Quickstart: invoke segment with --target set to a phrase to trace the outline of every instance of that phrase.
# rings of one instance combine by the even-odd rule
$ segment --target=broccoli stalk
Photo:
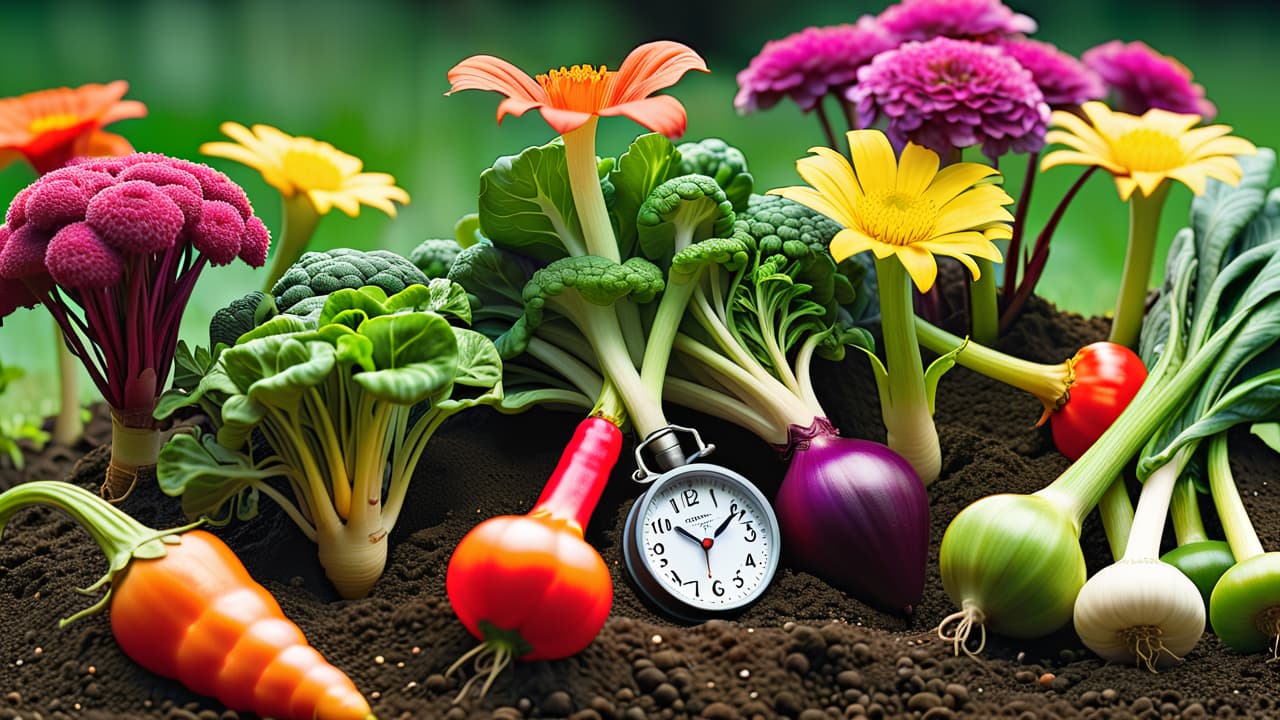
[[[53,314],[72,353],[78,357],[112,410],[112,455],[103,494],[118,501],[131,490],[139,468],[155,464],[160,438],[152,414],[172,366],[182,312],[205,265],[227,265],[238,257],[254,267],[264,264],[270,237],[239,186],[209,167],[154,154],[135,154],[122,158],[85,162],[48,173],[16,196],[0,234],[0,277],[18,281]]]
[[[428,286],[416,285],[389,297],[377,286],[333,292],[314,320],[282,314],[241,337],[238,343],[222,352],[195,392],[165,404],[165,411],[219,397],[221,425],[215,437],[177,436],[162,450],[157,474],[162,491],[182,497],[184,511],[191,516],[252,516],[258,492],[272,498],[316,545],[325,573],[344,598],[364,597],[383,572],[387,555],[387,537],[398,519],[410,481],[430,438],[447,418],[471,406],[496,403],[501,397],[501,361],[492,342],[473,330],[452,327],[438,311],[452,312],[464,294],[460,287],[442,278]],[[241,449],[259,432],[270,447],[270,454]],[[453,398],[460,385],[477,389],[479,394]],[[268,481],[277,476],[288,484],[284,492]]]

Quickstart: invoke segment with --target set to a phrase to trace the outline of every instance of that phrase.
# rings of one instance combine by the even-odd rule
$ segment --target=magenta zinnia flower
[[[1101,77],[1074,57],[1060,50],[1052,44],[1030,39],[1020,38],[1002,41],[999,46],[1031,73],[1034,81],[1042,92],[1046,103],[1052,107],[1078,106],[1087,101],[1100,99],[1105,95],[1106,89]]]
[[[1000,38],[1036,32],[1037,23],[1029,16],[1015,13],[999,0],[903,0],[897,4],[887,7],[879,16],[880,22],[885,29],[903,40],[928,40],[938,36],[992,42]]]
[[[883,29],[873,16],[865,15],[855,23],[826,27],[811,27],[781,39],[767,42],[761,51],[737,77],[739,89],[733,104],[740,114],[770,108],[785,96],[791,97],[803,112],[810,112],[828,92],[840,95],[855,81],[857,70],[879,53],[896,46],[899,41]]]
[[[1117,39],[1086,51],[1082,56],[1085,65],[1099,74],[1116,96],[1114,109],[1131,114],[1140,115],[1153,107],[1181,114],[1197,114],[1207,123],[1216,116],[1217,110],[1214,104],[1205,98],[1205,91],[1202,85],[1192,82],[1192,74],[1188,68],[1173,57],[1161,54],[1141,41],[1125,44]]]
[[[988,157],[998,157],[1012,149],[1019,152],[1037,151],[1043,144],[1050,111],[1030,72],[996,46],[941,37],[925,42],[911,42],[881,54],[858,72],[858,83],[848,90],[848,99],[856,103],[860,123],[866,128],[882,115],[887,118],[889,138],[900,147],[910,140],[946,156],[953,150],[980,144]]]

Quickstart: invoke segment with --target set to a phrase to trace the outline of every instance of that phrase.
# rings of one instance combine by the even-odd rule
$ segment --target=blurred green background
[[[660,38],[684,41],[704,55],[713,73],[688,75],[670,92],[685,103],[690,117],[686,139],[719,136],[745,150],[760,190],[798,182],[793,161],[823,139],[816,120],[786,104],[750,117],[738,117],[732,108],[736,75],[766,42],[809,26],[848,22],[883,9],[887,1],[790,0],[785,3],[654,0],[605,3],[529,0],[475,0],[423,3],[339,0],[207,2],[83,0],[25,4],[0,2],[0,97],[58,86],[126,79],[132,84],[127,97],[145,102],[150,115],[111,126],[141,149],[196,159],[200,143],[220,139],[219,122],[269,123],[291,134],[314,136],[363,159],[367,170],[392,173],[413,198],[394,220],[368,208],[355,220],[336,212],[321,222],[312,247],[386,248],[405,253],[426,237],[449,236],[456,217],[474,209],[479,174],[498,156],[546,142],[554,134],[535,113],[495,125],[496,94],[471,92],[445,98],[447,70],[460,59],[477,52],[498,55],[533,73],[573,63],[616,64],[638,43]],[[1259,145],[1280,146],[1280,125],[1275,119],[1280,60],[1274,37],[1280,14],[1276,2],[1013,1],[1010,6],[1037,19],[1041,28],[1034,36],[1075,54],[1112,39],[1143,40],[1188,65],[1219,109],[1219,119]],[[1092,178],[1065,217],[1038,292],[1062,307],[1085,314],[1104,313],[1114,301],[1127,229],[1127,214],[1108,176]],[[52,320],[40,309],[16,312],[0,327],[0,361],[26,368],[28,376],[0,398],[0,414],[54,412]],[[207,320],[214,309],[262,283],[265,272],[237,265],[205,271],[186,316],[183,338],[207,345]],[[229,161],[209,159],[245,188],[269,228],[279,228],[279,197],[256,172]],[[1079,170],[1060,167],[1040,178],[1032,205],[1029,229],[1037,230]],[[641,128],[620,117],[602,122],[597,152],[618,155]],[[1190,194],[1180,186],[1170,195],[1161,231],[1162,247],[1185,222]],[[35,176],[28,167],[16,164],[0,172],[0,208]],[[1005,164],[1015,194],[1022,162]],[[85,377],[85,399],[97,396]]]

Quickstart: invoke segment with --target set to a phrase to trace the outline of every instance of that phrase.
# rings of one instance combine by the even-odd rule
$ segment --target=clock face
[[[691,464],[664,477],[641,502],[645,503],[637,520],[638,546],[643,562],[662,590],[692,608],[708,611],[725,611],[741,607],[756,599],[768,585],[778,561],[779,539],[776,520],[764,497],[747,481],[717,466],[713,471],[701,470]]]

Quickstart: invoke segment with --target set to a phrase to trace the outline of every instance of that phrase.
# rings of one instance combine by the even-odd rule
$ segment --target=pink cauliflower
[[[116,158],[82,160],[46,174],[15,196],[0,227],[0,319],[16,309],[41,303],[52,312],[74,354],[80,358],[113,412],[113,423],[134,433],[154,431],[153,410],[172,366],[181,317],[196,281],[206,265],[227,265],[238,257],[256,268],[265,262],[270,236],[239,186],[211,167],[157,154],[141,153]],[[136,450],[147,443],[119,442],[113,434],[112,468],[128,471],[156,460]]]

